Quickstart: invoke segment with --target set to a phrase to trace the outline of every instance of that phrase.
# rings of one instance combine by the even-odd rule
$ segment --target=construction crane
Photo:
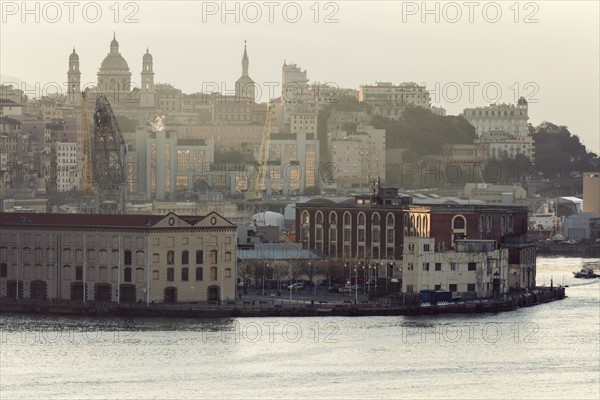
[[[271,104],[267,108],[267,112],[260,145],[256,168],[253,175],[249,181],[247,190],[245,193],[245,200],[250,201],[260,201],[263,197],[263,188],[266,189],[265,184],[266,175],[268,172],[267,166],[269,154],[271,127]]]
[[[81,122],[83,140],[82,169],[82,179],[83,195],[80,206],[80,212],[88,214],[97,212],[93,184],[93,170],[92,149],[90,129],[90,123],[87,108],[87,96],[85,92],[81,92],[82,99]]]
[[[126,145],[111,106],[104,94],[97,97],[94,118],[94,186],[96,194],[97,212],[101,214],[124,214],[127,188],[126,159]]]

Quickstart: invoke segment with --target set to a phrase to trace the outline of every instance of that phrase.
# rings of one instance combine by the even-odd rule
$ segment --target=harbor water
[[[568,285],[565,300],[498,314],[374,317],[244,318],[216,319],[158,319],[86,318],[0,314],[0,399],[82,398],[111,399],[249,398],[402,399],[459,398],[464,399],[542,399],[600,399],[600,279],[574,279],[572,273],[593,259],[567,258],[538,258],[538,285]]]

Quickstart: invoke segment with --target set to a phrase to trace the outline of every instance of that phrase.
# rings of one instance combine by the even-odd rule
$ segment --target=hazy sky
[[[248,41],[250,75],[263,89],[263,101],[267,100],[268,87],[281,80],[281,66],[285,60],[307,69],[310,82],[333,82],[339,86],[353,88],[377,81],[425,83],[430,91],[433,104],[445,107],[449,114],[457,114],[467,107],[485,105],[492,101],[514,103],[520,94],[530,100],[530,123],[536,125],[545,120],[568,126],[591,151],[600,151],[599,96],[599,1],[511,1],[435,2],[387,1],[285,2],[281,1],[227,2],[228,15],[223,2],[172,1],[102,2],[37,2],[26,3],[31,13],[26,13],[21,2],[2,1],[2,20],[0,36],[0,74],[33,84],[39,82],[41,87],[51,82],[65,83],[70,51],[75,47],[80,57],[83,82],[95,82],[97,69],[107,53],[115,30],[121,53],[129,63],[133,81],[139,83],[142,56],[148,46],[154,58],[155,81],[171,83],[187,93],[200,91],[215,82],[230,91],[240,74],[244,40]]]

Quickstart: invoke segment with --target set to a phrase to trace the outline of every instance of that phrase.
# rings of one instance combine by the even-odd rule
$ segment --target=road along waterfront
[[[5,398],[273,398],[405,399],[445,397],[450,398],[562,398],[597,399],[600,395],[598,372],[600,365],[600,280],[572,279],[572,272],[580,269],[583,259],[556,258],[538,260],[538,284],[566,284],[568,297],[564,300],[502,313],[425,315],[421,316],[381,316],[361,318],[323,316],[300,318],[279,317],[200,319],[46,316],[11,314],[0,314],[0,390]]]

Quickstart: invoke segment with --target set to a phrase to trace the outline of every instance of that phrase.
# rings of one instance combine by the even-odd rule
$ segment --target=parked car
[[[304,289],[304,285],[301,283],[293,283],[286,288],[289,290],[294,290],[296,291]]]
[[[352,291],[351,287],[345,287],[347,286],[339,288],[339,292],[342,293],[347,293],[352,292]]]

